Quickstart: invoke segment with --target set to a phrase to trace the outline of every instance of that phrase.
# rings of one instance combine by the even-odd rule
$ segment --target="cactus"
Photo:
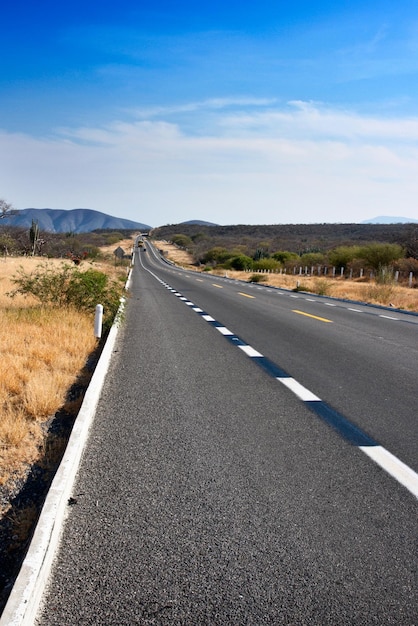
[[[36,247],[39,236],[39,229],[38,222],[32,219],[32,224],[30,230],[30,239],[32,247],[32,256],[36,255],[35,254]]]

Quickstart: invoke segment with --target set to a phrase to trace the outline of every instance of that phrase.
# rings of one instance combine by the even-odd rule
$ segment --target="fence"
[[[366,270],[362,269],[355,271],[351,268],[347,270],[343,267],[339,269],[333,267],[317,265],[318,266],[295,266],[292,268],[283,268],[275,270],[264,269],[248,270],[246,272],[259,273],[269,273],[305,276],[320,276],[336,278],[346,278],[350,279],[359,278],[368,278],[372,280],[378,276],[382,279],[392,280],[397,283],[401,282],[406,284],[411,288],[417,285],[417,278],[413,272],[402,272],[398,270],[394,271],[384,269],[378,274],[371,270]]]

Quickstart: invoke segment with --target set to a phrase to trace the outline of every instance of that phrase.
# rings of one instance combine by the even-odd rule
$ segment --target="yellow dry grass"
[[[35,257],[7,257],[0,260],[0,487],[6,486],[24,475],[30,465],[41,460],[46,444],[46,423],[63,406],[75,415],[82,400],[67,402],[67,392],[75,381],[82,375],[88,357],[97,346],[93,325],[94,312],[88,314],[70,309],[62,310],[40,306],[34,299],[17,296],[12,299],[6,294],[15,288],[12,279],[22,267],[25,272],[33,271],[41,262],[56,266],[62,265],[62,260],[56,259],[45,260]],[[123,280],[127,272],[126,268],[105,260],[94,262],[94,268],[105,272],[113,278]],[[128,239],[120,244],[128,253],[132,247],[133,240]],[[84,262],[80,269],[90,267],[90,263]],[[118,246],[111,246],[112,251]]]
[[[0,307],[0,485],[38,458],[44,438],[43,423],[65,404],[67,392],[85,365],[88,355],[94,350],[97,341],[94,336],[92,317],[74,310],[61,310],[29,307],[17,309],[15,303],[13,308]]]
[[[282,274],[267,274],[262,274],[262,283],[287,289],[295,289],[298,282],[301,290],[328,296],[386,306],[390,306],[408,311],[418,312],[418,289],[394,284],[378,284],[373,281],[358,280],[350,280],[342,278],[317,277]],[[166,256],[175,263],[189,270],[200,271],[193,263],[193,257],[185,251],[179,249],[174,245],[164,241],[155,241],[154,244],[158,249],[163,250]],[[226,270],[215,270],[210,273],[223,275],[245,281],[249,280],[251,273]]]

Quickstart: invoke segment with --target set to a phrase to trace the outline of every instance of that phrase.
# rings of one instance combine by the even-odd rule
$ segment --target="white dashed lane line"
[[[168,290],[190,307],[208,323],[212,325],[230,342],[235,345],[267,373],[296,395],[298,399],[304,402],[305,406],[336,431],[350,444],[362,451],[378,465],[418,498],[418,474],[383,447],[356,425],[348,420],[345,416],[335,410],[273,362],[259,352],[251,346],[247,344],[231,331],[217,321],[213,317],[191,302],[180,293],[171,287],[151,271],[147,270]],[[331,303],[323,303],[329,306],[337,306]],[[356,313],[361,311],[353,309]]]

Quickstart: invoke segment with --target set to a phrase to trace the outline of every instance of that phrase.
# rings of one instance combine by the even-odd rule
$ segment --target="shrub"
[[[249,277],[248,282],[254,283],[258,283],[266,280],[266,275],[260,274],[253,274]]]
[[[278,261],[283,264],[284,264],[290,261],[295,261],[299,259],[299,255],[295,253],[287,251],[277,251],[272,255],[274,259]]]
[[[302,254],[300,259],[301,265],[310,267],[323,264],[325,261],[325,254],[318,252],[310,252]]]
[[[210,249],[205,253],[201,259],[202,263],[213,263],[217,264],[219,263],[223,263],[229,259],[234,255],[226,249],[221,247],[215,247]]]
[[[367,298],[369,301],[384,305],[390,305],[395,293],[393,285],[389,284],[377,284],[370,286],[367,292]]]
[[[119,307],[122,290],[122,286],[113,281],[104,273],[94,269],[83,271],[76,267],[64,264],[59,267],[51,267],[47,263],[38,265],[30,274],[25,273],[23,269],[19,270],[17,275],[13,277],[12,281],[17,287],[7,295],[12,297],[18,294],[25,296],[33,296],[46,306],[61,307],[72,307],[93,313],[97,304],[102,304],[104,309],[103,318],[103,325],[105,329],[109,328],[113,321]]]
[[[404,252],[401,246],[397,244],[374,243],[364,246],[362,246],[359,251],[359,257],[365,260],[369,266],[371,268],[377,271],[390,265],[395,261],[403,257],[404,256]]]
[[[252,258],[245,255],[239,255],[230,260],[230,264],[233,269],[239,271],[252,270],[254,263]]]
[[[172,236],[171,241],[176,245],[181,248],[187,248],[193,244],[192,240],[189,236],[182,234],[176,234]]]
[[[336,267],[337,271],[344,267],[347,268],[355,259],[359,257],[361,249],[360,246],[339,246],[331,250],[328,254],[328,258],[331,265]]]
[[[257,270],[261,270],[274,271],[280,269],[281,265],[278,261],[272,258],[264,258],[254,262],[253,267],[253,269]]]
[[[322,279],[317,281],[315,288],[315,293],[322,296],[329,295],[332,287],[332,282],[325,279]]]

